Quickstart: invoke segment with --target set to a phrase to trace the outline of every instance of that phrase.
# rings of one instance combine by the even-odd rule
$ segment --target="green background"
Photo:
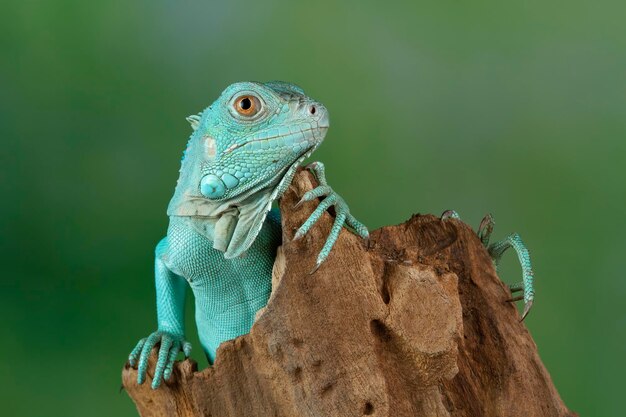
[[[454,207],[467,222],[476,226],[484,214],[491,211],[497,220],[496,239],[517,230],[531,249],[536,272],[536,304],[526,323],[566,405],[585,416],[622,415],[626,315],[625,240],[626,167],[626,7],[623,1],[334,2],[223,2],[109,1],[4,1],[0,7],[0,215],[2,276],[0,282],[0,414],[20,416],[135,416],[133,403],[119,390],[121,366],[136,341],[155,327],[152,248],[166,230],[165,208],[175,185],[181,154],[191,129],[183,118],[208,106],[228,83],[241,80],[285,80],[295,82],[330,109],[332,128],[315,158],[325,162],[330,183],[347,199],[354,214],[372,228],[401,222],[415,212],[437,214]],[[520,269],[509,253],[501,275],[507,281],[519,281]],[[196,341],[192,320],[187,321],[190,335]],[[201,356],[197,341],[194,356]]]

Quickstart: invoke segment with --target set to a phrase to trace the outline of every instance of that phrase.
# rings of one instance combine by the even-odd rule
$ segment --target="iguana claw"
[[[458,214],[455,210],[445,210],[440,217],[441,220],[446,220],[451,218],[460,220],[460,216]]]
[[[524,308],[520,322],[521,321],[523,321],[526,317],[530,311],[530,308],[531,310],[533,304],[533,300],[531,299],[530,301],[526,302],[525,303]]]
[[[482,220],[480,224],[478,229],[477,234],[481,241],[484,246],[487,247],[490,239],[491,234],[495,225],[495,222],[491,214],[487,214]]]
[[[533,285],[534,275],[528,250],[518,234],[515,233],[500,241],[490,244],[489,242],[495,223],[491,214],[487,214],[482,220],[477,231],[478,236],[482,243],[486,248],[494,264],[497,272],[498,266],[504,252],[511,247],[515,248],[522,270],[522,275],[523,281],[519,283],[508,285],[511,293],[523,291],[523,295],[514,297],[506,301],[512,302],[524,300],[524,308],[521,319],[523,321],[528,314],[533,304],[534,298],[534,289]],[[460,216],[453,210],[447,210],[442,214],[441,219],[444,220],[451,218],[460,219]]]
[[[310,170],[317,179],[319,186],[305,193],[301,199],[293,208],[299,207],[303,202],[312,200],[319,197],[325,197],[314,211],[298,230],[294,236],[294,241],[305,235],[310,229],[319,219],[328,208],[334,207],[336,214],[334,222],[328,237],[317,258],[315,268],[309,273],[313,274],[320,266],[328,256],[340,234],[341,230],[344,226],[348,226],[351,231],[365,239],[369,237],[369,233],[366,227],[351,215],[347,204],[328,184],[325,177],[325,172],[324,165],[320,162],[314,162],[305,167]]]
[[[160,386],[162,379],[169,380],[172,372],[174,363],[178,353],[182,350],[186,358],[191,354],[191,344],[184,339],[184,336],[162,331],[156,331],[146,338],[140,340],[129,356],[129,361],[132,367],[138,365],[138,370],[137,383],[142,385],[145,380],[148,366],[148,360],[153,347],[159,344],[158,360],[157,361],[151,386],[153,390]]]

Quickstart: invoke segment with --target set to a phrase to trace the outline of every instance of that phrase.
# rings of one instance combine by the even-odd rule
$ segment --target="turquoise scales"
[[[174,361],[180,350],[188,357],[192,346],[186,341],[183,316],[186,290],[190,287],[195,297],[196,323],[200,341],[210,363],[214,361],[217,348],[222,342],[249,332],[257,311],[267,303],[271,289],[271,271],[282,234],[278,212],[271,209],[272,203],[284,193],[300,165],[321,143],[329,126],[328,113],[323,105],[306,96],[302,89],[292,84],[281,82],[240,82],[227,87],[216,101],[201,113],[187,118],[193,129],[183,157],[178,183],[167,210],[170,222],[166,237],[158,243],[155,253],[155,278],[158,326],[157,331],[140,340],[129,356],[131,365],[138,365],[138,383],[144,383],[150,351],[158,345],[159,353],[151,387],[157,388],[163,379],[171,376]],[[296,239],[304,235],[329,207],[334,207],[336,216],[327,240],[318,256],[314,272],[328,256],[342,228],[346,227],[363,238],[369,237],[367,229],[351,215],[347,204],[327,183],[323,164],[316,162],[308,166],[319,182],[319,186],[303,195],[302,202],[324,197],[317,208],[295,234]],[[495,252],[504,251],[506,247],[497,246]]]

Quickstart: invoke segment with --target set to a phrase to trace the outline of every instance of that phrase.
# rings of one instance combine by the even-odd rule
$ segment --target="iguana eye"
[[[256,97],[251,95],[245,95],[237,98],[234,103],[235,110],[240,114],[248,117],[253,116],[259,112],[261,108],[260,100]]]

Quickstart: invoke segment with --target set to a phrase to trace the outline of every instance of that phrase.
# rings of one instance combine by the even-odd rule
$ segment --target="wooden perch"
[[[249,334],[221,344],[214,366],[198,372],[195,362],[188,360],[176,363],[173,378],[154,391],[149,386],[155,358],[154,350],[146,382],[141,387],[136,384],[137,371],[125,365],[122,383],[143,417],[154,416],[275,416],[279,417],[356,416],[563,416],[576,416],[564,406],[514,305],[506,302],[512,295],[496,274],[491,259],[472,229],[456,219],[443,222],[432,215],[415,215],[404,224],[376,229],[367,243],[344,229],[327,261],[313,275],[309,274],[330,229],[333,217],[327,213],[305,237],[293,243],[293,234],[318,204],[310,201],[295,211],[292,207],[307,190],[313,188],[314,179],[307,171],[300,172],[281,202],[284,244],[279,250],[273,273],[273,291],[267,307],[260,312]]]

